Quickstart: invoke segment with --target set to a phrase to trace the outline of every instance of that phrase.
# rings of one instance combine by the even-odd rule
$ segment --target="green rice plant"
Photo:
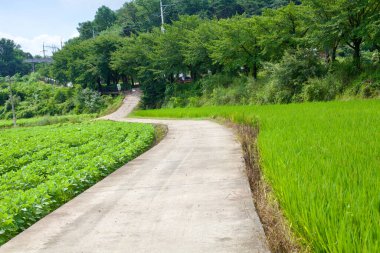
[[[305,246],[310,248],[315,252],[380,252],[380,100],[359,100],[355,101],[338,101],[323,103],[314,103],[259,106],[229,106],[138,111],[133,116],[146,117],[183,118],[208,118],[223,117],[237,123],[254,125],[259,124],[260,132],[258,139],[258,145],[264,178],[271,186],[285,216],[295,234],[301,238]]]
[[[129,161],[133,159],[149,148],[155,140],[154,127],[150,125],[102,121],[94,121],[75,124],[69,124],[0,130],[0,245],[28,227],[46,215],[74,197]]]

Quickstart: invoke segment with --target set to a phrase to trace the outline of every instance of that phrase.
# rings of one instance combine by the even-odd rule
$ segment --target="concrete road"
[[[184,252],[240,252],[269,252],[261,224],[254,208],[242,158],[242,151],[232,132],[228,129],[212,121],[168,120],[152,120],[128,119],[128,121],[141,122],[163,123],[167,125],[169,130],[167,137],[159,144],[147,152],[118,170],[74,199],[44,218],[0,248],[0,253],[23,252],[33,253],[38,252],[63,253],[147,252],[179,253]],[[107,117],[114,120],[121,120],[139,102],[139,94],[129,96],[120,110]]]

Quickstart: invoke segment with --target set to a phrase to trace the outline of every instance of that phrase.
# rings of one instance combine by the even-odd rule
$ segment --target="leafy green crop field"
[[[193,118],[224,117],[237,123],[254,124],[258,122],[260,129],[258,144],[261,157],[261,164],[265,180],[271,185],[285,215],[290,223],[292,230],[303,239],[303,243],[314,252],[380,252],[380,100],[356,101],[262,106],[232,106],[136,111],[133,116]]]
[[[0,245],[41,218],[103,178],[150,147],[154,140],[154,127],[150,125],[101,121],[76,124],[68,124],[4,130],[0,130]]]

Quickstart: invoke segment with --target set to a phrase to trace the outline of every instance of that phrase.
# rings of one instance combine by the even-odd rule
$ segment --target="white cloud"
[[[23,51],[31,53],[33,55],[42,55],[43,45],[44,44],[48,46],[54,45],[58,47],[60,47],[61,43],[61,41],[64,42],[71,38],[78,36],[78,32],[73,32],[71,36],[68,38],[62,38],[61,36],[44,34],[39,35],[32,38],[28,38],[20,36],[16,36],[0,32],[0,38],[5,38],[13,40],[15,43],[20,45]],[[46,48],[47,52],[46,53],[47,55],[51,55],[51,50],[48,48]]]
[[[96,8],[96,9],[102,6],[103,5],[107,6],[112,9],[119,9],[125,2],[129,2],[129,0],[59,0],[60,3],[65,6],[76,7],[80,6],[80,7],[84,6]]]

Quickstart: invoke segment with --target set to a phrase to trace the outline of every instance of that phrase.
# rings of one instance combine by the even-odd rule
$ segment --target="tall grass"
[[[65,123],[79,123],[85,121],[87,121],[96,117],[96,114],[82,114],[80,115],[73,115],[55,116],[51,116],[37,117],[25,119],[18,119],[17,122],[17,126],[19,127],[23,127],[40,126],[56,124]],[[13,121],[11,120],[0,120],[0,129],[3,128],[9,128],[13,127]]]
[[[135,112],[134,116],[191,118],[225,117],[237,123],[250,124],[259,124],[260,130],[258,142],[262,168],[265,179],[272,187],[285,216],[290,223],[292,230],[303,239],[303,243],[316,252],[380,252],[380,100],[296,104],[263,106],[230,106],[140,111]]]

